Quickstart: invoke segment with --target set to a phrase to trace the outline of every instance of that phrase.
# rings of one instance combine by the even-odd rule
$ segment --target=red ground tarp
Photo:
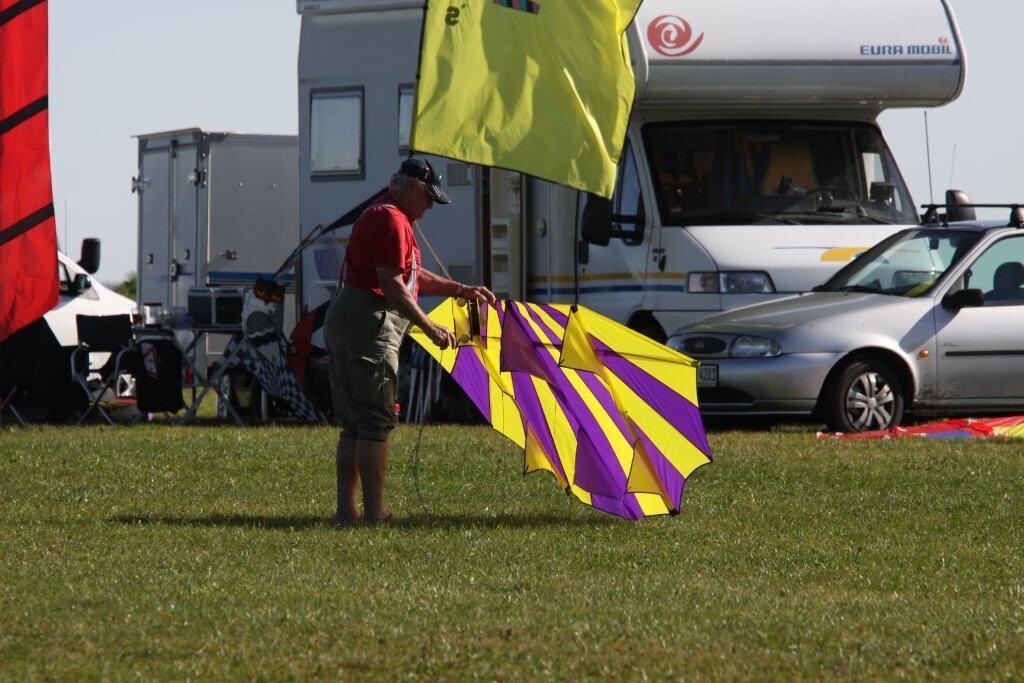
[[[1024,416],[980,419],[976,418],[956,419],[907,427],[897,427],[892,429],[851,434],[833,434],[819,433],[818,438],[834,438],[847,440],[866,439],[881,439],[905,437],[919,437],[937,439],[982,438],[1024,438]]]
[[[0,341],[40,317],[58,303],[57,256],[56,228],[53,209],[48,126],[48,3],[44,0],[0,0]]]

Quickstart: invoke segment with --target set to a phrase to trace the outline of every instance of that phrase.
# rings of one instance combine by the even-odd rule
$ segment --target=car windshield
[[[864,292],[907,297],[916,297],[926,294],[946,272],[959,261],[979,239],[979,234],[974,232],[930,229],[905,231],[888,238],[857,258],[815,291],[831,291]]]
[[[726,124],[673,123],[646,125],[644,135],[663,225],[788,224],[826,225],[833,224],[917,224],[918,218],[906,186],[878,129],[865,124],[797,124],[755,121]]]

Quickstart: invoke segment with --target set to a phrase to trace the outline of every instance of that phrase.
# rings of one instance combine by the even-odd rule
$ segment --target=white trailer
[[[916,208],[876,122],[887,107],[935,107],[958,98],[965,82],[966,62],[958,27],[946,0],[781,0],[769,4],[737,0],[646,0],[628,32],[638,90],[611,206],[573,190],[519,174],[434,158],[454,205],[434,208],[423,221],[423,228],[457,278],[488,283],[498,295],[535,301],[579,301],[658,339],[696,317],[812,288],[867,247],[917,219]],[[423,11],[422,0],[298,0],[302,26],[299,66],[300,216],[304,236],[381,188],[406,152]],[[304,259],[299,281],[304,311],[326,299],[335,284],[349,231],[325,237]]]
[[[138,301],[141,306],[154,304],[164,308],[173,326],[188,331],[188,288],[223,285],[252,286],[258,277],[269,278],[299,241],[298,212],[298,152],[296,136],[213,132],[189,129],[140,135],[138,175],[133,181],[133,191],[138,192]],[[294,289],[290,286],[285,308],[285,330],[290,331],[295,322]],[[226,339],[207,338],[206,353],[218,354]]]

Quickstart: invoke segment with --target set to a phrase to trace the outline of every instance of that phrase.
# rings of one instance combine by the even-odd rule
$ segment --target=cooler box
[[[244,288],[235,286],[197,286],[188,288],[188,312],[193,328],[227,328],[240,327],[242,322]]]

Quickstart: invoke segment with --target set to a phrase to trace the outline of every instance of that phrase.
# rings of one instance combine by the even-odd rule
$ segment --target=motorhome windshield
[[[943,230],[909,230],[892,236],[859,257],[814,291],[849,292],[860,292],[909,297],[916,297],[927,293],[950,268],[957,264],[979,239],[979,232]]]
[[[663,225],[790,224],[911,224],[919,222],[912,201],[885,142],[877,129],[866,124],[737,122],[726,124],[675,123],[646,125],[644,135]]]

